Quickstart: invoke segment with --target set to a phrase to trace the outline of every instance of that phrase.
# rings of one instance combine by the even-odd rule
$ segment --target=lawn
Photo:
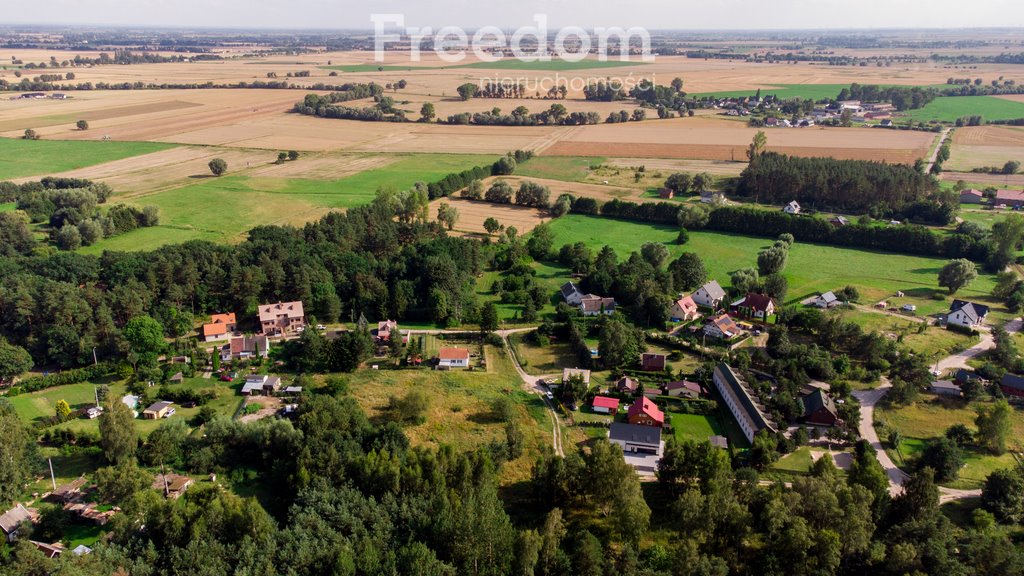
[[[16,202],[11,202],[9,203],[0,203],[0,213],[5,212],[12,211],[16,209]]]
[[[968,115],[980,115],[986,120],[1003,120],[1020,118],[1024,117],[1024,103],[1016,102],[991,96],[959,96],[955,97],[938,97],[922,108],[903,112],[906,116],[916,121],[926,121],[934,120],[946,122],[955,122],[958,118]]]
[[[424,70],[438,69],[434,67],[403,66],[389,65],[366,64],[351,64],[347,65],[337,65],[321,66],[317,68],[326,70],[330,70],[348,73],[387,72]]]
[[[29,140],[0,138],[0,180],[38,175],[43,176],[172,148],[177,146],[173,144],[142,142],[87,141]]]
[[[499,397],[508,396],[519,405],[517,418],[526,439],[526,449],[522,457],[502,467],[502,484],[527,480],[534,460],[542,446],[550,445],[551,422],[541,398],[524,390],[506,353],[498,348],[486,347],[487,370],[471,372],[462,370],[436,371],[427,369],[391,370],[363,370],[343,377],[348,381],[350,393],[371,418],[381,418],[385,416],[390,396],[402,397],[412,390],[422,390],[431,399],[424,424],[405,426],[404,430],[414,446],[450,445],[459,451],[474,449],[495,440],[505,442],[504,424],[493,412],[492,406]]]
[[[515,346],[518,357],[523,365],[524,370],[531,374],[539,375],[559,373],[565,368],[577,367],[578,363],[572,353],[568,344],[562,342],[552,343],[546,346],[538,346],[525,342],[521,334],[515,334],[510,337],[510,344]]]
[[[581,182],[590,172],[591,167],[602,164],[607,159],[598,157],[556,156],[542,156],[533,158],[517,167],[515,176],[551,179],[570,182]]]
[[[671,413],[667,414],[673,429],[673,435],[676,441],[690,440],[697,442],[705,442],[713,435],[725,435],[715,417],[696,414]]]
[[[919,315],[928,315],[948,310],[950,298],[937,285],[937,274],[946,261],[941,259],[879,252],[798,242],[792,247],[785,272],[789,285],[787,303],[796,303],[808,296],[850,285],[859,288],[863,302],[874,302],[892,295],[900,289],[917,305]],[[638,251],[645,242],[665,243],[673,259],[683,252],[694,252],[700,255],[711,278],[727,285],[729,273],[742,268],[756,267],[757,251],[772,244],[772,239],[702,231],[690,231],[690,241],[685,246],[675,245],[678,228],[571,214],[551,222],[556,250],[564,244],[572,242],[584,242],[597,251],[606,244],[615,249],[621,262],[632,251]],[[996,314],[1006,318],[1008,313],[989,296],[994,284],[994,276],[982,273],[971,285],[957,293],[957,298],[967,298],[993,305]]]
[[[781,99],[790,99],[794,98],[819,100],[836,98],[843,88],[849,88],[849,84],[771,84],[761,87],[761,96],[775,95]],[[748,90],[739,90],[690,94],[689,96],[698,97],[737,98],[756,95],[757,88]]]
[[[926,441],[943,435],[948,428],[955,424],[963,424],[974,430],[974,421],[977,414],[975,407],[983,405],[981,401],[970,404],[961,400],[942,398],[924,394],[919,401],[911,405],[895,408],[891,406],[880,406],[876,408],[876,426],[880,424],[899,430],[905,439],[901,444],[899,454],[889,448],[890,456],[905,469],[924,449]],[[1012,467],[1017,464],[1010,452],[1001,456],[995,456],[979,450],[969,448],[964,451],[965,466],[961,469],[959,479],[947,485],[956,488],[979,488],[990,473],[998,469]],[[1015,407],[1012,420],[1012,430],[1009,449],[1021,450],[1020,439],[1024,433],[1024,412]]]
[[[447,175],[479,165],[489,165],[498,158],[491,155],[419,154],[407,155],[388,165],[335,180],[316,180],[297,178],[251,177],[242,175],[203,178],[197,183],[128,201],[140,206],[153,205],[160,209],[160,226],[145,228],[103,240],[83,249],[84,253],[98,254],[106,250],[151,250],[163,245],[196,239],[230,243],[242,240],[247,232],[258,225],[273,224],[287,224],[298,225],[318,218],[331,209],[343,209],[367,204],[372,201],[378,188],[389,185],[401,190],[411,188],[416,181],[432,182]]]
[[[772,470],[781,472],[792,475],[807,475],[813,464],[813,460],[808,447],[804,446],[783,457],[772,465]]]
[[[932,359],[946,356],[970,347],[978,342],[978,338],[934,326],[928,326],[921,332],[922,321],[899,317],[878,312],[868,312],[860,310],[840,310],[836,312],[846,320],[854,322],[868,332],[876,331],[898,337],[906,347],[915,353]],[[899,299],[891,299],[898,305]]]

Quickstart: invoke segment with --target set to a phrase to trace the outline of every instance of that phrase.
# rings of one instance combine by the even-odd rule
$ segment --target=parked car
[[[321,331],[326,330],[326,326],[322,324],[318,324],[316,328]]]
[[[902,311],[909,312],[916,312],[916,305],[908,304],[907,304],[902,307]]]
[[[225,382],[231,382],[233,379],[229,374],[225,373],[220,376],[219,380]]]
[[[164,418],[169,418],[175,414],[176,410],[173,408],[169,408],[166,413],[165,412]]]
[[[554,400],[554,396],[552,392],[550,391],[549,390],[546,394],[546,397],[550,400]]]

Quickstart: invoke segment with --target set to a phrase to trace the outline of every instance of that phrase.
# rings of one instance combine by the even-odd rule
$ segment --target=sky
[[[29,2],[7,1],[18,10],[3,10],[0,24],[107,25],[174,27],[334,29],[372,29],[371,13],[404,13],[406,26],[460,26],[468,28],[494,25],[505,29],[532,25],[535,12],[547,14],[551,27],[576,25],[588,29],[601,26],[639,26],[651,29],[719,30],[728,29],[787,29],[1024,27],[1024,0],[632,0],[521,0],[497,2],[482,0],[35,0]]]

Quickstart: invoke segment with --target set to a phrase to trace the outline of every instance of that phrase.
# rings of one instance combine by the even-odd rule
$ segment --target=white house
[[[580,312],[585,316],[611,315],[615,312],[616,306],[616,302],[614,298],[597,296],[592,294],[588,294],[583,296],[579,305]]]
[[[562,285],[560,289],[561,295],[564,301],[571,306],[579,306],[582,300],[584,295],[573,282],[570,281]]]
[[[819,295],[814,301],[813,305],[819,308],[825,309],[835,307],[841,303],[837,296],[831,291]]]
[[[783,209],[785,213],[795,215],[800,214],[801,210],[801,206],[794,200],[787,204]]]
[[[728,364],[722,363],[717,366],[713,373],[713,382],[748,441],[753,442],[753,438],[759,431],[767,429],[771,434],[776,432],[775,426],[765,414],[758,400],[736,374]]]
[[[717,281],[712,280],[697,290],[692,296],[693,301],[699,305],[709,308],[718,308],[721,303],[724,299],[726,295],[724,290]]]
[[[947,316],[947,325],[954,325],[966,328],[974,328],[982,325],[989,311],[987,306],[961,300],[954,300],[950,307],[950,311]]]
[[[695,320],[700,317],[697,305],[692,296],[683,296],[674,302],[670,310],[670,318],[674,321],[690,321]]]
[[[438,367],[443,368],[468,368],[469,364],[469,349],[453,347],[447,347],[439,349],[439,362]]]

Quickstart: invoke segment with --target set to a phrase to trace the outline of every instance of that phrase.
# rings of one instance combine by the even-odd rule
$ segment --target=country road
[[[944,128],[939,137],[938,142],[928,160],[925,169],[925,174],[930,174],[933,167],[937,159],[938,154],[943,144],[948,137],[951,130],[950,128]]]
[[[531,376],[522,368],[508,340],[507,333],[501,335],[506,350],[524,386],[529,391],[538,394],[549,410],[553,425],[552,434],[553,447],[556,454],[564,457],[564,451],[562,443],[562,424],[556,408],[546,395],[547,389],[539,383],[540,379],[561,378],[561,375],[543,376]]]

